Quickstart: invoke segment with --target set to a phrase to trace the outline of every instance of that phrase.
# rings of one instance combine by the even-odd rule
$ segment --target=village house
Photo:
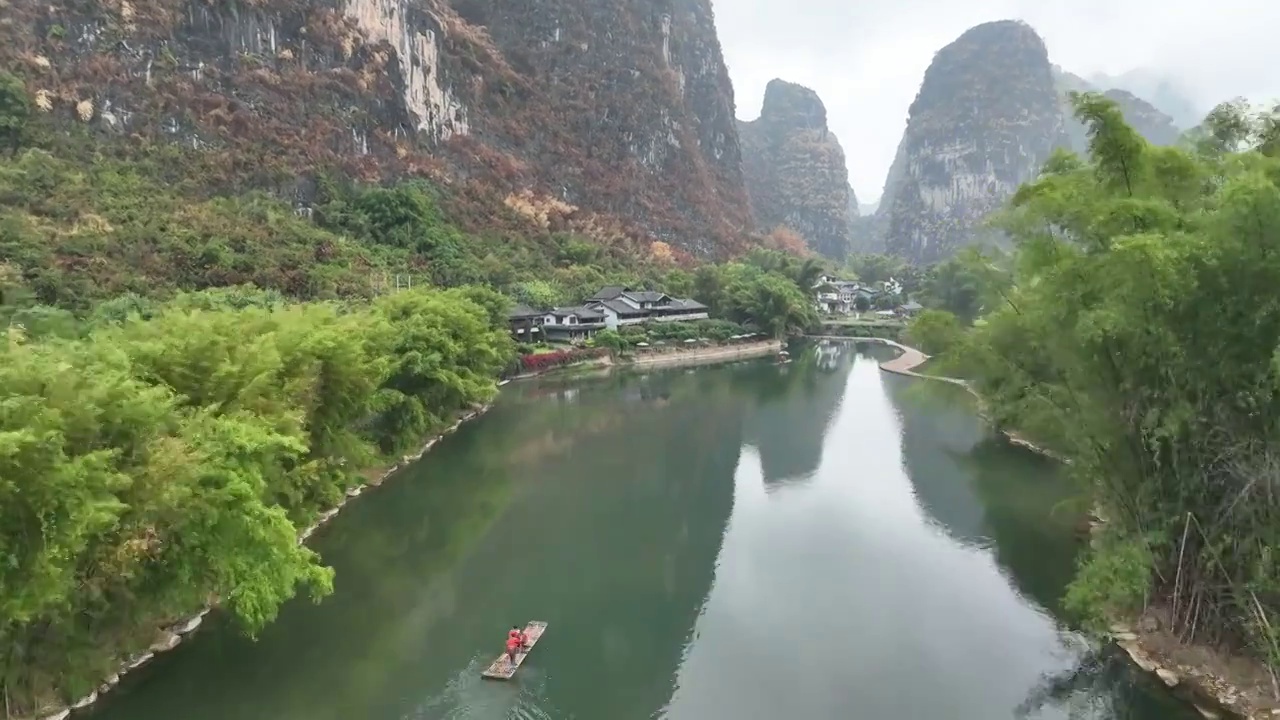
[[[659,291],[640,291],[622,286],[606,286],[586,301],[583,305],[604,314],[606,326],[612,329],[625,325],[631,325],[649,322],[675,322],[701,320],[709,318],[708,307],[691,299],[675,298]]]
[[[708,307],[692,299],[676,298],[661,292],[644,290],[640,291],[622,286],[607,286],[578,306],[537,310],[518,303],[507,315],[512,335],[518,342],[535,343],[540,341],[578,343],[592,338],[598,330],[652,322],[672,322],[701,320],[709,318]]]
[[[855,281],[840,280],[827,276],[822,276],[814,287],[816,306],[819,312],[828,315],[842,315],[854,313],[860,304],[871,308],[880,294],[877,290]]]
[[[545,340],[552,342],[564,342],[577,343],[590,339],[600,330],[606,327],[604,314],[597,310],[583,305],[573,307],[558,307],[544,312],[541,328]]]
[[[924,309],[921,304],[913,300],[911,300],[899,306],[895,311],[902,317],[909,318],[914,316]]]
[[[867,285],[857,281],[848,281],[825,275],[820,277],[813,287],[816,308],[821,313],[827,315],[845,315],[857,313],[859,306],[872,309],[883,296],[898,296],[902,291],[902,286],[898,281],[892,278],[874,285]]]
[[[513,338],[518,342],[534,344],[542,340],[542,334],[541,329],[546,317],[546,311],[537,310],[522,304],[517,304],[506,314]]]

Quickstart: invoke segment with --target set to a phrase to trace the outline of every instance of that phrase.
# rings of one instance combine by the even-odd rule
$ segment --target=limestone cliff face
[[[756,224],[765,232],[783,225],[802,236],[810,248],[827,257],[842,261],[847,253],[850,231],[850,207],[856,214],[857,202],[849,185],[844,152],[837,138],[828,128],[825,106],[814,90],[776,79],[767,85],[760,117],[756,120],[738,124],[745,178]]]
[[[1073,109],[1067,96],[1068,92],[1099,92],[1116,102],[1127,122],[1151,143],[1158,145],[1174,145],[1179,139],[1181,134],[1173,119],[1148,102],[1123,89],[1104,89],[1080,77],[1054,66],[1055,82],[1062,103],[1065,125],[1071,148],[1081,154],[1087,153],[1088,147],[1087,128],[1075,118]]]
[[[732,91],[715,32],[710,0],[104,0],[97,2],[7,0],[0,21],[0,65],[17,69],[37,105],[66,123],[142,145],[168,141],[217,150],[225,160],[225,177],[208,179],[214,185],[265,186],[306,199],[306,178],[315,170],[337,168],[368,181],[421,174],[499,199],[524,190],[617,218],[651,236],[703,254],[729,250],[751,223],[734,120]]]
[[[1022,182],[1032,178],[1053,149],[1067,143],[1060,103],[1044,42],[1032,28],[1020,22],[1002,21],[975,26],[937,53],[911,106],[907,128],[889,176],[880,210],[886,217],[886,250],[909,260],[924,263],[936,261],[983,236],[981,221],[1005,202]]]

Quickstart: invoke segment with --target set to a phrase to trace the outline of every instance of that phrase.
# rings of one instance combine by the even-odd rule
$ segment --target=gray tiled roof
[[[638,302],[657,302],[664,298],[670,297],[664,293],[655,291],[628,291],[624,294]]]
[[[616,313],[621,316],[640,316],[647,315],[649,311],[636,308],[619,299],[612,299],[603,301],[596,301],[600,305],[607,307]]]
[[[604,314],[596,310],[583,306],[576,306],[572,307],[561,307],[555,308],[550,312],[558,317],[576,316],[581,320],[601,320],[605,317]]]
[[[628,288],[624,286],[605,286],[588,300],[612,300],[626,292],[628,292]]]
[[[672,298],[670,307],[674,309],[680,309],[694,312],[708,310],[707,306],[694,300],[685,298]]]

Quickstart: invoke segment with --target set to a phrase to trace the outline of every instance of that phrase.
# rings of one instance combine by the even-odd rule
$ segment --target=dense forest
[[[505,314],[516,301],[541,307],[577,304],[607,283],[653,288],[702,300],[720,319],[779,336],[816,321],[807,290],[824,267],[817,261],[761,248],[731,263],[698,265],[660,242],[599,242],[554,219],[531,198],[510,198],[492,208],[499,230],[469,231],[459,212],[477,204],[423,180],[371,186],[317,168],[315,196],[302,208],[259,190],[212,194],[200,176],[217,161],[200,150],[110,142],[49,124],[31,105],[19,80],[0,72],[0,407],[0,687],[6,716],[20,717],[75,701],[114,673],[122,659],[154,643],[158,630],[215,601],[251,632],[271,621],[281,604],[302,589],[319,598],[331,587],[331,573],[297,535],[362,479],[362,471],[390,464],[474,406],[494,398],[497,380],[516,357]]]
[[[1065,600],[1095,630],[1154,607],[1182,638],[1246,646],[1275,669],[1280,662],[1280,493],[1280,175],[1280,113],[1253,113],[1242,103],[1223,104],[1179,147],[1152,147],[1124,122],[1115,104],[1096,94],[1073,95],[1077,116],[1089,127],[1089,158],[1059,152],[1038,178],[1022,187],[999,222],[1016,242],[1015,252],[1004,258],[973,253],[955,260],[965,291],[952,308],[925,313],[910,330],[914,339],[939,353],[948,372],[969,378],[998,422],[1016,428],[1070,459],[1070,470],[1090,490],[1105,524]]]

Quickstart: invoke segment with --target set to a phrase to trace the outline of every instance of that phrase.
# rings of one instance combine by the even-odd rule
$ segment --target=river
[[[804,350],[788,366],[762,362],[589,380],[513,383],[488,415],[460,429],[419,462],[352,504],[312,542],[337,572],[336,592],[319,604],[299,598],[253,642],[217,616],[188,642],[131,677],[92,712],[93,720],[363,720],[542,718],[562,720],[833,718],[987,720],[1022,717],[1169,720],[1197,717],[1110,653],[1092,653],[1055,617],[1079,547],[1070,490],[1055,464],[993,439],[962,398],[939,386],[879,372],[887,348],[833,344]],[[549,629],[512,682],[484,681],[478,674],[500,650],[506,628],[533,619],[548,620]]]

